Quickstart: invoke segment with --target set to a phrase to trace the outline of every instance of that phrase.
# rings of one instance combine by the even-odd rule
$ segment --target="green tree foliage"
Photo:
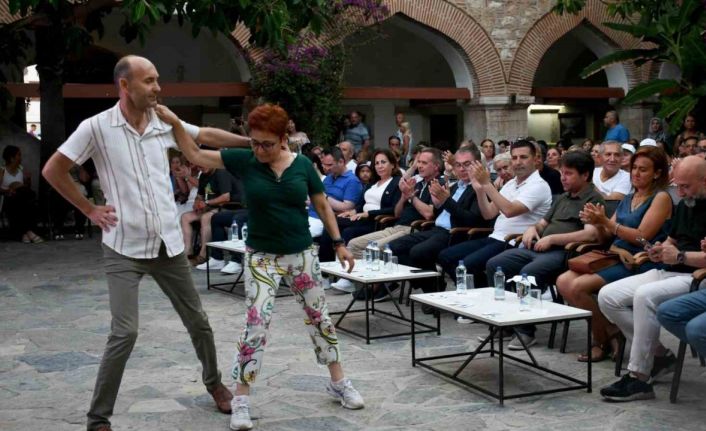
[[[641,66],[649,62],[672,63],[678,67],[681,72],[680,79],[654,79],[638,85],[629,91],[622,103],[633,104],[659,95],[660,109],[658,115],[671,120],[671,127],[674,131],[679,128],[687,114],[694,110],[703,110],[706,97],[706,15],[706,0],[618,0],[616,1],[603,1],[612,17],[620,18],[620,22],[608,22],[603,24],[614,30],[627,33],[647,43],[646,48],[621,50],[599,59],[585,68],[582,73],[583,78],[589,76],[612,64],[628,61],[634,62],[635,66]],[[576,14],[585,7],[586,0],[557,0],[554,10],[558,14],[569,13]]]
[[[230,33],[238,22],[243,22],[251,31],[251,44],[285,52],[287,47],[304,28],[316,34],[328,23],[334,14],[334,9],[342,0],[89,0],[8,0],[11,13],[19,15],[19,19],[12,23],[0,25],[0,64],[22,66],[26,57],[24,51],[33,48],[41,85],[40,90],[43,139],[41,149],[41,158],[44,162],[65,139],[64,112],[62,92],[64,61],[68,53],[78,50],[92,43],[94,31],[100,37],[108,30],[103,27],[103,18],[115,8],[125,17],[119,33],[128,41],[138,39],[143,41],[149,30],[160,21],[167,22],[176,18],[181,25],[187,20],[192,26],[194,36],[204,29],[217,33]],[[34,44],[26,36],[34,33]],[[0,76],[6,83],[7,76]]]

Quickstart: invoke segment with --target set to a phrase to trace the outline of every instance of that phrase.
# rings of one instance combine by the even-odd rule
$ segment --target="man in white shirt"
[[[221,412],[230,413],[232,395],[221,382],[212,330],[193,284],[172,194],[163,192],[171,189],[166,149],[177,148],[170,126],[158,119],[154,111],[160,90],[157,70],[149,60],[135,56],[126,56],[119,60],[114,69],[114,79],[119,91],[120,100],[115,106],[84,121],[51,158],[43,168],[43,175],[57,191],[104,231],[102,242],[112,319],[111,330],[100,367],[88,416],[88,431],[107,431],[111,429],[109,418],[112,414],[125,366],[135,343],[138,331],[138,287],[143,275],[151,275],[170,300],[186,327],[203,368],[202,379]],[[107,206],[95,206],[83,196],[68,174],[74,163],[81,165],[89,158],[93,159],[105,193]],[[227,142],[229,146],[248,146],[250,139],[220,130],[187,125],[190,134],[201,143]]]
[[[466,241],[443,250],[438,256],[437,261],[451,278],[455,280],[455,269],[458,265],[459,261],[463,261],[468,274],[473,274],[476,286],[489,286],[485,274],[486,261],[504,251],[506,246],[504,238],[510,234],[522,234],[526,229],[535,224],[549,211],[552,201],[551,191],[548,185],[539,175],[535,167],[536,149],[530,141],[521,140],[512,144],[511,151],[513,170],[516,176],[499,191],[493,187],[488,170],[480,163],[475,161],[472,175],[476,181],[470,182],[476,193],[483,218],[490,220],[497,216],[493,232],[489,237]]]
[[[354,158],[355,154],[354,148],[352,143],[348,141],[342,141],[337,145],[343,154],[346,166],[346,169],[354,173],[356,172],[357,164]]]
[[[621,170],[621,163],[623,154],[621,144],[616,141],[606,141],[601,144],[600,149],[603,161],[602,167],[595,168],[593,176],[593,183],[601,194],[606,200],[620,200],[630,193],[632,186],[630,179],[630,173]]]

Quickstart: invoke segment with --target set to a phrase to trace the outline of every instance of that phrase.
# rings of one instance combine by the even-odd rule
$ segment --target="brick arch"
[[[473,76],[470,78],[474,81],[473,95],[478,96],[501,95],[506,94],[506,85],[504,68],[494,43],[483,27],[465,11],[446,0],[385,0],[385,4],[390,8],[390,15],[402,14],[437,31],[452,41],[459,47]]]
[[[505,70],[499,55],[491,38],[482,26],[465,11],[446,0],[384,0],[390,11],[390,17],[397,14],[403,15],[439,33],[455,45],[471,73],[471,78],[473,85],[472,92],[474,97],[506,94]],[[242,46],[252,61],[257,62],[262,56],[261,51],[251,46],[248,41],[250,34],[247,28],[240,23],[231,34],[234,40]],[[349,34],[341,34],[336,36],[341,40]]]
[[[534,23],[520,43],[511,64],[509,76],[508,92],[526,95],[531,93],[534,76],[544,55],[553,44],[569,32],[582,25],[588,25],[596,30],[611,45],[617,49],[625,49],[634,48],[640,45],[640,41],[625,33],[616,31],[604,26],[603,22],[612,21],[616,19],[608,15],[607,10],[598,0],[589,0],[586,7],[577,15],[566,14],[562,16],[549,12]],[[627,77],[628,88],[632,88],[649,75],[649,70],[638,70],[632,63],[626,62],[621,65]]]

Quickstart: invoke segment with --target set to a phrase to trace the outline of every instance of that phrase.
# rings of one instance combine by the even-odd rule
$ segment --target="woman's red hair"
[[[248,124],[251,130],[258,130],[275,134],[280,137],[285,136],[289,118],[287,112],[282,108],[280,106],[267,103],[256,107],[248,116]]]

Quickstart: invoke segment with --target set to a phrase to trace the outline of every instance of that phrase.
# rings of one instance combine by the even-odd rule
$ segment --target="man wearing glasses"
[[[390,247],[394,255],[398,257],[400,264],[431,270],[435,270],[436,256],[449,245],[450,230],[455,227],[483,227],[490,226],[490,221],[483,219],[475,191],[471,185],[470,170],[473,162],[481,160],[481,156],[477,146],[460,148],[454,156],[454,172],[459,181],[451,187],[436,180],[432,181],[430,187],[431,198],[436,218],[434,227],[429,230],[415,232],[390,242]],[[436,285],[426,282],[418,286],[424,291],[429,292],[436,291]],[[422,310],[427,311],[426,307]]]

